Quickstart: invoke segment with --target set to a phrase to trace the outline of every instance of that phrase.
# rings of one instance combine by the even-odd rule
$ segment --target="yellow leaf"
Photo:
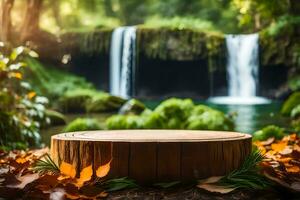
[[[9,74],[11,75],[10,76],[18,79],[22,79],[22,74],[19,72],[13,72]]]
[[[79,187],[80,187],[86,182],[90,180],[91,180],[91,178],[93,174],[93,172],[92,165],[88,165],[90,166],[84,168],[80,173],[80,178],[78,179],[77,180],[76,186]]]
[[[101,178],[106,176],[109,172],[110,171],[110,167],[111,159],[107,164],[100,166],[96,171],[96,173],[97,177]]]
[[[32,91],[33,92],[29,92],[27,95],[29,99],[31,99],[36,96],[36,93]]]
[[[61,174],[68,176],[72,177],[70,178],[75,178],[76,174],[76,170],[74,166],[68,163],[64,162],[62,162],[60,166],[60,170]]]

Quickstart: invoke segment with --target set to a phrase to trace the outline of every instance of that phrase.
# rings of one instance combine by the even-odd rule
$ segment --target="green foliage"
[[[290,116],[291,112],[293,109],[294,108],[298,105],[300,105],[300,92],[294,92],[284,103],[281,109],[281,112],[283,115]]]
[[[60,172],[60,170],[59,168],[51,158],[49,154],[47,154],[38,160],[36,162],[33,166],[33,171],[43,174],[46,173],[52,173],[56,174]]]
[[[51,125],[54,126],[60,125],[64,125],[66,124],[66,120],[65,116],[61,113],[58,112],[54,110],[49,110],[48,108],[45,112],[46,116],[49,118],[50,122]]]
[[[63,131],[68,132],[82,131],[93,130],[100,130],[102,129],[99,123],[96,119],[88,118],[78,118],[68,124]]]
[[[115,115],[107,119],[106,123],[107,129],[186,129],[219,130],[233,130],[234,126],[232,120],[228,118],[221,112],[208,107],[203,105],[194,106],[193,100],[188,99],[184,99],[170,98],[172,99],[165,100],[152,111],[146,108],[140,115]]]
[[[48,102],[47,98],[41,96],[37,96],[35,92],[31,89],[31,85],[23,80],[24,74],[24,69],[27,65],[24,61],[27,56],[32,56],[37,57],[36,53],[27,48],[22,46],[12,49],[1,43],[0,62],[0,145],[3,146],[15,148],[24,148],[30,146],[38,146],[40,143],[40,137],[39,133],[41,125],[46,121],[45,106]]]
[[[33,88],[38,94],[46,96],[51,99],[56,99],[63,95],[65,92],[79,88],[84,89],[93,89],[92,84],[85,81],[85,79],[57,69],[52,66],[45,65],[35,59],[26,59],[26,63],[30,66],[28,67],[25,73],[25,77],[31,84]]]
[[[153,17],[146,20],[143,26],[145,27],[154,28],[168,28],[181,30],[184,29],[190,29],[206,31],[214,31],[216,30],[213,26],[212,22],[199,19],[200,18],[183,17],[163,18],[157,17]]]
[[[280,139],[285,135],[284,133],[284,129],[274,125],[269,125],[260,130],[256,131],[253,135],[253,140],[257,140],[262,141],[266,140],[271,137],[275,137],[276,139]]]
[[[270,186],[270,184],[268,180],[259,172],[259,165],[263,158],[259,151],[254,151],[248,156],[240,168],[231,172],[220,180],[220,184],[234,188],[251,189],[264,189]]]
[[[291,112],[291,116],[292,118],[296,118],[300,117],[300,103],[299,105],[295,106]]]

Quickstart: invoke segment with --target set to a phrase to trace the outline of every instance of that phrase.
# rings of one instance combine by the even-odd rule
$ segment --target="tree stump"
[[[209,131],[173,130],[113,130],[111,131],[97,131],[75,132],[65,133],[52,136],[51,141],[51,155],[55,162],[59,164],[63,161],[75,165],[77,172],[77,177],[83,168],[92,164],[94,171],[94,175],[98,167],[111,161],[111,168],[107,178],[127,177],[131,178],[142,184],[176,181],[188,181],[215,176],[224,175],[240,166],[251,151],[251,135],[233,132]]]

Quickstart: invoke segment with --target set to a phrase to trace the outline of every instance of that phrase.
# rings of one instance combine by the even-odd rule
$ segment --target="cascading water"
[[[226,35],[226,43],[228,54],[227,69],[227,73],[229,96],[225,97],[214,97],[209,99],[210,102],[221,104],[260,104],[269,103],[269,100],[262,97],[257,97],[258,73],[259,62],[258,57],[259,43],[258,45],[259,38],[258,34],[250,34],[246,35]]]
[[[112,35],[110,55],[110,94],[118,96],[125,98],[131,97],[134,93],[135,66],[136,48],[136,27],[131,26],[129,27],[119,27],[114,30]]]

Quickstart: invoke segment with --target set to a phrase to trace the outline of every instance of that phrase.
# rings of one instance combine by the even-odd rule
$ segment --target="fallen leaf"
[[[287,142],[284,142],[280,141],[282,142],[271,144],[271,146],[272,150],[276,152],[279,152],[285,149],[287,145]]]
[[[300,168],[297,166],[292,166],[294,167],[290,167],[286,168],[287,172],[292,173],[298,173],[300,170]]]
[[[26,158],[20,158],[16,159],[16,162],[22,164],[28,161]]]
[[[197,185],[197,187],[208,191],[210,192],[214,192],[224,194],[229,193],[235,190],[237,188],[232,188],[224,186],[217,185],[211,184],[201,184]]]
[[[225,176],[212,176],[214,177],[210,177],[206,179],[199,180],[200,185],[201,184],[216,183],[222,178]]]
[[[60,166],[60,170],[61,174],[64,174],[62,175],[68,176],[72,178],[75,178],[76,174],[76,170],[74,166],[68,163],[64,162],[62,162]]]
[[[19,176],[21,177],[17,178],[20,182],[19,184],[13,185],[8,185],[7,187],[13,188],[17,188],[22,189],[28,184],[38,179],[39,178],[39,174],[38,173],[34,173],[32,174],[26,174],[23,176]]]
[[[261,145],[266,146],[272,144],[275,140],[275,138],[273,137],[269,138],[267,140],[263,141],[260,142]]]
[[[293,148],[290,146],[286,146],[283,150],[279,152],[281,155],[287,155],[292,153],[293,152]]]
[[[92,165],[88,165],[90,166],[84,168],[80,173],[80,177],[81,178],[77,179],[76,185],[77,187],[81,187],[84,183],[90,180],[91,180],[91,178],[93,174],[93,172]]]
[[[107,164],[100,166],[96,171],[96,173],[97,177],[101,178],[104,177],[109,173],[110,169],[111,159]]]

